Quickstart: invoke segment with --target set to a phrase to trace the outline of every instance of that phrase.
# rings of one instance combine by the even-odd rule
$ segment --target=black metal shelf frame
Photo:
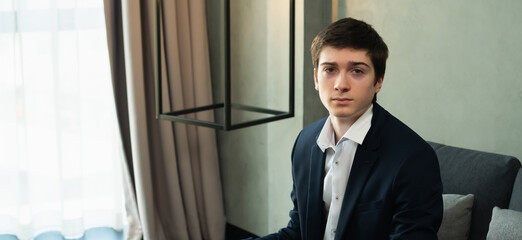
[[[224,93],[224,99],[223,103],[219,103],[171,112],[163,112],[162,111],[161,57],[160,50],[162,41],[160,34],[160,28],[165,24],[161,24],[163,13],[162,15],[163,0],[157,0],[155,11],[156,16],[155,31],[156,44],[155,53],[156,62],[155,65],[156,118],[161,120],[165,120],[213,128],[223,130],[232,130],[256,125],[293,117],[295,109],[294,91],[295,87],[295,78],[294,67],[295,61],[294,57],[295,51],[295,0],[289,0],[290,7],[289,46],[289,111],[282,111],[257,107],[241,104],[231,102],[231,96],[232,92],[231,85],[230,42],[230,0],[224,0],[224,4],[225,14],[224,18],[225,30],[225,60]],[[216,109],[224,109],[224,118],[223,123],[206,121],[182,117],[181,115]],[[273,115],[272,116],[240,123],[232,124],[232,109],[237,110],[241,110]]]

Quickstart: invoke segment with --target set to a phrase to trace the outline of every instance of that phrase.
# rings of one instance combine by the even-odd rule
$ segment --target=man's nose
[[[349,80],[348,78],[348,74],[346,73],[341,73],[336,80],[334,86],[335,90],[342,92],[345,92],[349,90],[350,88]]]

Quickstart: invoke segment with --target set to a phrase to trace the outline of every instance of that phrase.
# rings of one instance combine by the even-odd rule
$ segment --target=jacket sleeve
[[[437,233],[441,223],[443,214],[442,186],[438,161],[435,153],[432,149],[428,149],[423,152],[417,154],[405,160],[402,164],[394,182],[393,188],[394,200],[394,212],[392,222],[392,227],[390,235],[390,239],[424,239],[428,240],[432,239],[437,240]]]

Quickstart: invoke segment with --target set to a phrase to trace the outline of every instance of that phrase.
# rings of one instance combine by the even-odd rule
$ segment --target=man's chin
[[[350,111],[338,111],[334,112],[330,112],[330,116],[333,117],[337,118],[339,120],[343,121],[347,121],[351,122],[356,120],[365,112],[363,111],[358,112]]]
[[[333,112],[335,113],[330,113],[330,116],[340,119],[349,119],[353,118],[355,114],[352,112]]]

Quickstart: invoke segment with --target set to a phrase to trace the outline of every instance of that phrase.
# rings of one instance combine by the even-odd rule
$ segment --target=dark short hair
[[[322,49],[326,46],[330,46],[336,48],[350,48],[367,50],[369,56],[375,69],[375,85],[378,79],[384,76],[386,65],[386,61],[388,57],[388,49],[382,38],[380,36],[372,27],[372,26],[362,21],[351,18],[343,18],[331,24],[322,30],[314,39],[311,46],[311,52],[314,68],[318,69],[319,57]]]

